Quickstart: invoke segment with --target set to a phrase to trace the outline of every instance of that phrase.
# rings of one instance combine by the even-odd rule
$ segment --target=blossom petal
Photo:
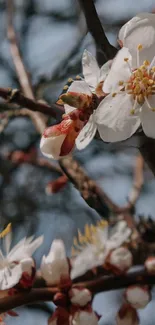
[[[6,266],[3,270],[0,270],[0,290],[3,290],[8,289],[13,287],[18,283],[21,278],[22,274],[22,268],[20,264],[12,264],[14,265],[9,265],[9,270]]]
[[[51,247],[50,251],[46,258],[44,255],[42,261],[41,266],[41,270],[43,278],[44,278],[48,285],[55,285],[60,284],[61,279],[65,279],[68,280],[69,276],[69,266],[65,251],[64,243],[60,240],[54,240]]]
[[[66,135],[67,134],[62,134],[58,136],[49,137],[49,138],[42,136],[40,144],[40,147],[42,154],[49,158],[56,159],[56,160],[60,158],[61,147],[65,139]]]
[[[83,72],[84,77],[87,84],[90,86],[92,90],[96,90],[95,89],[99,81],[100,71],[98,64],[95,57],[89,52],[86,49],[83,54],[82,60]]]
[[[42,245],[44,238],[43,234],[42,236],[40,236],[30,243],[29,244],[28,246],[27,244],[26,251],[27,256],[32,256],[37,249]]]
[[[120,89],[120,87],[119,82],[122,81],[124,81],[123,82],[128,80],[131,74],[131,70],[130,69],[132,58],[130,53],[128,49],[124,47],[118,52],[118,53],[114,59],[110,70],[108,75],[104,82],[103,86],[103,90],[105,93],[116,92]],[[128,59],[128,62],[124,61],[124,59]]]
[[[140,53],[140,64],[142,64],[144,60],[148,60],[152,61],[153,58],[155,54],[155,21],[154,14],[148,13],[141,13],[139,14],[138,14],[130,20],[124,25],[122,27],[120,30],[119,35],[119,39],[123,42],[123,46],[127,47],[131,53],[133,57],[133,67],[137,67],[137,46],[141,43],[143,47]]]
[[[4,238],[4,242],[6,255],[8,255],[8,254],[10,250],[12,239],[12,231],[8,232]]]
[[[104,81],[106,78],[110,70],[112,64],[112,60],[107,61],[102,67],[101,66],[100,73],[99,82]]]
[[[68,92],[72,92],[83,93],[88,95],[91,96],[92,94],[86,82],[84,81],[73,81],[73,82],[68,89],[67,93]],[[67,104],[64,105],[65,111],[66,115],[67,114],[71,112],[76,108],[74,107],[73,107]]]
[[[89,119],[85,126],[83,128],[80,132],[76,140],[76,145],[79,151],[80,150],[84,149],[87,145],[88,146],[90,142],[91,142],[95,135],[97,128],[95,123],[94,120],[93,114],[92,114]]]
[[[132,97],[122,92],[123,93],[117,94],[114,98],[110,95],[106,96],[103,100],[98,107],[96,111],[95,118],[98,130],[101,137],[103,141],[110,142],[114,142],[121,141],[125,140],[133,135],[140,125],[140,118],[135,115],[131,115],[130,112],[133,106],[133,102]]]
[[[151,111],[146,104],[145,102],[142,108],[140,116],[143,129],[143,130],[147,137],[154,138],[155,140],[155,112]],[[155,107],[155,101],[153,97],[150,100],[149,98],[149,103],[154,109]]]

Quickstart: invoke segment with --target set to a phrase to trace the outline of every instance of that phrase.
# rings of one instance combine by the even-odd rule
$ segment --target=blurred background
[[[1,130],[0,139],[0,204],[1,230],[8,222],[12,222],[15,237],[14,242],[18,240],[25,235],[35,234],[36,236],[45,234],[44,245],[34,254],[39,265],[42,255],[47,253],[54,238],[60,238],[64,240],[69,255],[73,238],[77,233],[77,228],[83,231],[85,223],[94,224],[102,217],[87,205],[73,185],[69,183],[62,191],[52,195],[47,195],[45,189],[47,184],[58,177],[58,173],[27,163],[16,166],[6,158],[11,151],[18,150],[23,150],[27,153],[32,147],[40,157],[39,143],[40,137],[37,133],[32,123],[28,118],[17,117],[10,120],[9,124]],[[93,40],[87,30],[84,18],[77,0],[15,0],[14,22],[23,58],[31,77],[37,98],[45,98],[49,103],[56,101],[68,79],[82,73],[81,68],[81,59],[82,53],[85,48],[95,55],[95,48]],[[126,203],[132,182],[137,150],[132,147],[126,147],[122,144],[113,145],[94,140],[84,151],[74,153],[75,157],[84,167],[86,171],[115,202],[122,206]],[[155,8],[155,2],[151,0],[96,0],[96,7],[108,38],[113,45],[117,46],[117,35],[120,28],[125,22],[140,12],[153,12]],[[6,34],[6,1],[0,0],[0,87],[19,87],[18,81],[12,60]],[[103,315],[99,324],[108,325],[113,325],[116,312],[121,304],[121,292],[116,291],[97,295],[94,301],[94,309]],[[18,309],[20,316],[16,319],[7,317],[7,324],[35,324],[42,325],[47,324],[47,319],[53,309],[53,304],[47,304],[31,306]],[[135,215],[137,219],[139,214],[155,217],[155,182],[151,173],[146,166],[144,175],[145,180],[142,192],[136,206]],[[141,325],[155,325],[154,311],[155,301],[154,300],[140,313],[141,319]]]

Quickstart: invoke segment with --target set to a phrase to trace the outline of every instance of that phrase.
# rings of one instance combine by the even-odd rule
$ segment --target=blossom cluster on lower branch
[[[78,230],[78,237],[74,239],[72,251],[73,255],[70,259],[66,255],[65,247],[63,241],[59,239],[54,240],[47,256],[43,256],[40,267],[40,273],[45,282],[47,287],[55,287],[52,300],[56,307],[55,311],[48,321],[49,325],[85,325],[83,324],[97,325],[100,317],[92,308],[93,293],[83,285],[74,283],[73,279],[84,274],[91,269],[93,272],[98,265],[111,274],[118,275],[126,275],[133,262],[132,254],[129,249],[132,235],[132,231],[125,221],[120,221],[112,228],[108,226],[107,222],[102,220],[96,226],[92,225],[86,225],[84,235]],[[0,235],[3,241],[3,245],[6,255],[1,250],[0,261],[0,299],[6,298],[10,296],[15,297],[19,294],[32,291],[35,279],[36,271],[35,261],[32,256],[36,249],[39,248],[43,241],[43,235],[34,240],[33,237],[23,238],[10,250],[12,233],[10,224]],[[146,285],[131,285],[124,291],[124,300],[123,304],[118,312],[116,319],[117,325],[127,324],[132,325],[138,325],[139,321],[137,309],[145,307],[151,299],[150,287]],[[145,268],[149,275],[155,275],[155,257],[148,257],[145,263]],[[5,319],[7,315],[14,316],[18,316],[14,311],[9,310],[1,315],[0,324],[4,325]]]

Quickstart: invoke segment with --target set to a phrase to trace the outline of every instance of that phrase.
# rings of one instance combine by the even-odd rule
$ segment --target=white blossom
[[[146,59],[143,63],[143,65],[139,65],[142,46],[140,43],[137,49],[137,66],[134,70],[132,63],[132,56],[128,49],[124,47],[117,54],[112,64],[111,69],[103,85],[103,91],[108,94],[100,104],[96,112],[96,121],[98,124],[98,130],[102,139],[106,141],[113,142],[125,140],[133,135],[142,123],[143,132],[149,137],[155,138],[155,127],[154,129],[155,121],[155,59],[153,59],[151,63]],[[103,123],[108,128],[103,128]]]
[[[23,272],[27,272],[30,276],[32,271],[32,267],[34,267],[34,262],[32,258],[31,257],[37,248],[42,244],[43,240],[43,236],[38,237],[37,239],[33,240],[33,237],[25,238],[21,240],[10,250],[12,238],[12,233],[10,232],[3,238],[5,253],[6,255],[3,254],[2,250],[0,250],[0,289],[3,290],[11,288],[15,286],[20,280]]]
[[[151,298],[150,293],[147,287],[135,285],[131,285],[133,286],[128,287],[125,292],[125,297],[128,303],[130,303],[131,306],[136,309],[143,308],[148,304]]]
[[[90,269],[99,265],[103,265],[104,262],[110,251],[116,248],[121,246],[122,244],[128,240],[131,234],[131,229],[126,225],[128,224],[124,221],[119,221],[116,226],[110,231],[108,227],[105,227],[103,230],[99,228],[94,235],[93,241],[94,242],[86,245],[86,246],[73,261],[71,274],[71,278],[74,279],[74,278],[83,274]]]
[[[153,58],[155,54],[155,18],[154,14],[148,13],[138,13],[137,15],[130,20],[124,25],[122,27],[119,32],[119,39],[124,47],[128,48],[132,56],[132,63],[133,67],[137,68],[137,45],[142,44],[141,54],[139,60],[141,66],[146,59],[152,61]]]
[[[44,256],[43,255],[41,266],[41,272],[43,277],[48,285],[55,285],[59,284],[62,279],[66,279],[66,281],[69,277],[69,264],[66,255],[64,244],[62,240],[54,240],[51,246],[49,253],[46,257]]]

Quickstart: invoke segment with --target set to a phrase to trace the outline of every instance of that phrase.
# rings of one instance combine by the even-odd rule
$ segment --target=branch
[[[110,59],[113,59],[117,52],[116,48],[110,44],[106,36],[103,28],[97,13],[93,0],[79,0],[79,1],[81,5],[86,19],[87,25],[89,31],[93,37],[96,45],[97,51],[97,56],[98,60],[101,65]]]
[[[95,209],[100,215],[105,216],[109,215],[109,210],[116,214],[125,213],[129,213],[135,204],[139,196],[143,183],[143,160],[141,156],[136,157],[136,164],[134,176],[133,185],[131,192],[129,196],[129,203],[123,207],[120,207],[112,201],[104,191],[100,189],[96,182],[88,177],[83,169],[78,162],[71,157],[64,158],[59,161],[60,165],[62,169],[69,179],[75,186],[80,192],[83,198],[91,208]]]
[[[142,266],[141,270],[131,272],[124,275],[116,276],[110,275],[112,276],[104,276],[100,278],[91,281],[76,283],[75,285],[80,287],[82,286],[89,289],[93,294],[98,294],[96,293],[120,289],[128,287],[130,285],[135,285],[133,284],[142,285],[146,284],[149,285],[155,285],[155,276],[148,274],[146,270]],[[35,302],[44,301],[52,301],[54,294],[60,290],[57,288],[52,288],[36,288],[31,290],[30,292],[17,294],[13,296],[10,296],[0,299],[0,314],[14,308],[19,307],[23,305]]]
[[[141,140],[142,143],[140,147],[139,148],[141,154],[148,165],[149,167],[152,171],[155,177],[155,139],[149,138],[144,135]]]
[[[44,114],[55,118],[61,120],[61,117],[64,112],[62,108],[60,111],[59,105],[55,104],[51,104],[53,105],[51,106],[46,103],[39,101],[41,102],[36,102],[35,100],[25,97],[20,91],[16,89],[6,88],[0,88],[0,97],[1,97],[5,100],[10,103],[15,103],[20,106],[23,107],[25,107],[33,111],[38,111]]]
[[[39,111],[42,113],[50,115],[56,118],[58,117],[58,111],[60,115],[59,119],[62,114],[62,109],[60,109],[58,105],[55,104],[51,106],[53,107],[47,107],[49,106],[45,104],[46,107],[42,107],[41,111],[38,106],[37,108],[32,102],[30,104],[30,99],[34,101],[35,98],[29,76],[24,65],[22,57],[20,53],[19,47],[16,35],[13,24],[13,20],[14,2],[13,0],[6,0],[7,10],[7,33],[8,39],[10,43],[10,47],[13,61],[15,66],[16,71],[19,81],[20,85],[25,96],[25,100],[23,103],[22,96],[19,92],[16,92],[12,99],[13,103],[14,97],[18,97],[19,102],[15,102],[20,105],[27,107],[30,110],[35,111]],[[46,126],[46,120],[44,116],[38,112],[36,113],[29,111],[27,113],[32,119],[35,125],[37,130],[41,133],[42,133]],[[4,98],[3,95],[2,93],[2,97]],[[12,94],[10,95],[13,95],[13,91]]]

